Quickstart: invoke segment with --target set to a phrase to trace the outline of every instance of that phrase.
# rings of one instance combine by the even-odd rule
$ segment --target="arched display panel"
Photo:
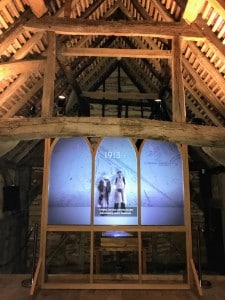
[[[141,225],[184,225],[184,195],[183,180],[182,159],[178,148],[176,144],[166,142],[150,140],[146,140],[142,146],[140,156],[140,164],[141,208]]]
[[[138,197],[137,187],[138,183],[137,172],[137,158],[134,146],[128,138],[118,137],[104,137],[98,147],[95,158],[95,170],[94,193],[94,225],[137,225],[138,223],[137,209]]]
[[[92,175],[91,167],[92,165],[92,156],[89,145],[85,139],[81,137],[76,137],[74,138],[60,139],[55,145],[51,155],[49,183],[48,200],[48,224],[52,224],[63,225],[63,224],[86,225],[90,224],[91,206],[91,197]]]

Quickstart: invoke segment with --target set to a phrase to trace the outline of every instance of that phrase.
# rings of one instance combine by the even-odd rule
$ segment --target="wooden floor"
[[[82,290],[49,290],[51,291],[45,290],[39,291],[34,297],[29,297],[30,289],[22,286],[22,281],[25,279],[29,279],[29,276],[23,275],[6,275],[0,274],[0,300],[26,300],[30,299],[41,300],[150,300],[193,300],[197,299],[208,300],[225,300],[225,276],[220,276],[206,277],[202,279],[209,280],[212,284],[211,288],[203,289],[203,295],[201,298],[195,290],[187,291],[169,291],[165,290],[161,291],[149,290]]]

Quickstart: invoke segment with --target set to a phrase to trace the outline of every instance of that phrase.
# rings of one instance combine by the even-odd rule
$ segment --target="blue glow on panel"
[[[56,144],[52,152],[50,165],[49,188],[48,224],[90,224],[91,199],[92,171],[91,173],[92,157],[90,149],[85,139],[81,137],[76,137],[74,138],[60,139]]]
[[[140,170],[141,178],[140,182],[141,186],[141,225],[184,225],[184,204],[183,183],[182,160],[180,153],[176,144],[165,142],[149,140],[146,140],[141,150],[140,161]]]
[[[137,159],[135,150],[133,145],[128,138],[116,137],[106,137],[100,143],[95,156],[95,170],[94,193],[94,225],[135,225],[138,223],[137,212],[137,198],[138,200],[137,186],[138,182],[137,177]],[[118,171],[122,171],[122,177],[125,178],[125,184],[121,178],[120,180],[121,184],[121,189],[119,186],[119,180],[116,180]],[[101,188],[104,181],[105,186],[104,191],[108,191],[107,194],[101,192]],[[124,192],[120,191],[125,187]],[[107,176],[106,181],[103,179]],[[124,202],[123,206],[120,205]],[[117,208],[115,205],[116,202]]]

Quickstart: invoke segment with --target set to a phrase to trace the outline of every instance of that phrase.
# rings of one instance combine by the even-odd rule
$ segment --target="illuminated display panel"
[[[81,137],[60,139],[56,144],[52,152],[50,164],[49,189],[48,224],[90,224],[91,200],[92,173],[91,169],[92,163],[92,155],[87,141]]]
[[[141,215],[141,225],[184,225],[184,204],[182,159],[176,144],[151,140],[143,141],[140,151],[140,179],[137,174],[137,156],[136,149],[130,139],[121,137],[106,137],[101,140],[96,151],[95,157],[93,158],[88,141],[80,136],[75,138],[59,139],[53,148],[50,163],[49,190],[48,224],[54,224],[89,225],[91,218],[91,204],[93,199],[93,220],[95,225],[138,225],[138,199],[140,199]],[[94,178],[92,178],[92,159],[94,159]],[[140,195],[138,191],[138,185],[140,185]]]
[[[137,158],[134,146],[128,138],[116,137],[107,137],[102,139],[98,147],[95,157],[95,169],[94,192],[94,225],[138,225],[137,208],[138,197],[137,188],[138,183],[137,176]]]
[[[182,160],[180,153],[176,144],[165,142],[149,140],[146,140],[142,146],[140,157],[140,172],[141,180],[140,178],[141,192],[141,225],[184,225],[184,198],[183,183]]]

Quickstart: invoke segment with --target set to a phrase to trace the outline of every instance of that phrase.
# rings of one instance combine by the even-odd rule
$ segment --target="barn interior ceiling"
[[[225,141],[224,125],[225,107],[225,6],[224,0],[190,0],[186,1],[176,0],[48,0],[2,0],[0,6],[0,123],[7,126],[8,119],[12,127],[17,126],[16,120],[44,117],[89,117],[137,119],[144,119],[171,122],[173,118],[172,113],[173,100],[172,63],[173,48],[172,36],[180,36],[181,68],[185,99],[185,123],[220,128]],[[39,139],[26,141],[0,141],[0,155],[2,160],[20,162],[44,142]],[[46,70],[49,66],[49,48],[55,53],[56,61],[51,65],[55,70],[54,79],[54,92],[52,104],[49,110],[44,112],[45,98],[48,93],[46,86]],[[216,164],[224,164],[224,150],[212,151],[211,147],[201,147],[205,154],[211,156]]]

